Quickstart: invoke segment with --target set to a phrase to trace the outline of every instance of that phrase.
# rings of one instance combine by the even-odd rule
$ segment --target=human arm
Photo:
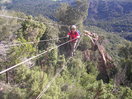
[[[76,33],[76,37],[77,39],[80,38],[80,35],[78,31]]]
[[[65,37],[69,38],[71,36],[68,35]]]
[[[70,36],[70,32],[68,32],[66,37],[69,38]]]

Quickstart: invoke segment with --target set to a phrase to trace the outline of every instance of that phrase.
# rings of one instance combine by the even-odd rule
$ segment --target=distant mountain
[[[126,38],[127,36],[128,40],[132,40],[132,32],[131,34],[132,30],[132,1],[130,0],[90,0],[90,4],[88,14],[89,12],[87,20],[85,21],[85,25],[91,25],[100,27],[106,30],[107,31],[112,32],[116,32],[120,34],[121,36],[125,36],[121,34],[126,34],[125,37]]]
[[[88,17],[84,23],[86,25],[91,25],[99,27],[104,29],[107,31],[117,33],[122,36],[125,38],[129,39],[127,40],[132,40],[131,36],[132,34],[132,1],[130,0],[88,0],[90,1],[89,6]],[[51,19],[57,21],[56,16],[55,18],[55,13],[60,6],[61,3],[69,3],[69,4],[74,6],[74,5],[73,1],[76,1],[74,0],[36,0],[12,0],[12,3],[8,4],[6,4],[8,10],[14,10],[26,13],[27,14],[35,16],[42,15],[43,15],[50,18]],[[124,34],[126,34],[125,37],[124,36]]]
[[[42,15],[46,16],[52,19],[54,19],[54,16],[53,16],[56,9],[57,8],[59,7],[59,3],[58,2],[60,1],[56,2],[55,2],[51,0],[36,0],[38,1],[34,0],[12,0],[12,3],[4,5],[8,8],[6,9],[13,10],[23,12],[27,14],[35,16]]]
[[[132,14],[132,2],[128,2],[124,0],[121,1],[117,0],[90,0],[89,16],[90,19],[102,20],[106,20],[110,19],[108,20],[115,18],[130,14],[131,12]]]

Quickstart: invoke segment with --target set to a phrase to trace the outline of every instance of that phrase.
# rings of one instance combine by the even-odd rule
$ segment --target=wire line
[[[32,42],[19,43],[15,43],[4,45],[2,43],[2,46],[7,47],[11,47],[24,45],[29,44],[39,43],[51,41],[56,40],[58,40],[63,39],[68,37],[62,37],[60,38],[56,38],[45,40],[36,41]],[[1,44],[0,43],[0,45],[1,45]]]
[[[52,50],[60,47],[68,43],[74,41],[72,40],[78,39],[76,38],[74,39],[73,39],[61,44],[56,47],[52,48],[47,51],[45,51],[39,54],[28,59],[13,66],[12,66],[9,68],[0,72],[0,74],[2,74],[15,68],[27,62],[40,56],[46,53],[51,51]]]
[[[40,99],[48,89],[55,80],[64,69],[66,66],[64,64],[63,66],[56,74],[52,79],[43,89],[37,97],[36,99]],[[73,56],[69,58],[67,62],[73,57]],[[75,40],[74,38],[73,40]],[[80,38],[80,40],[81,40],[81,39]],[[80,43],[80,42],[79,41],[79,43]],[[76,49],[77,49],[77,48],[76,47]]]

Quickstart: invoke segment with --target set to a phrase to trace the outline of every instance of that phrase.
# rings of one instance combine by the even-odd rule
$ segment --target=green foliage
[[[85,73],[85,69],[84,65],[80,59],[73,59],[69,61],[68,67],[69,71],[71,74],[74,80],[75,79],[80,80],[81,75],[84,71]]]
[[[79,50],[84,51],[90,48],[91,46],[90,39],[88,37],[84,36],[83,37],[83,38],[80,43],[78,47]]]
[[[85,23],[85,25],[96,26],[106,30],[106,31],[113,32],[117,34],[118,34],[126,39],[131,41],[132,39],[132,17],[131,19],[132,14],[131,12],[132,8],[129,6],[132,6],[132,2],[129,0],[122,0],[124,1],[120,0],[117,1],[113,0],[105,0],[107,1],[101,0],[102,1],[95,0],[91,0],[90,2],[89,13],[88,13],[89,15],[86,20]]]
[[[54,39],[58,38],[58,35],[60,32],[58,28],[50,26],[47,26],[47,28],[45,32],[41,38],[39,39],[43,40]],[[44,50],[50,47],[53,47],[58,40],[51,40],[47,42],[40,42],[38,46],[39,50]]]
[[[16,98],[17,99],[21,99],[25,98],[25,91],[20,89],[21,88],[16,88],[18,87],[14,88],[10,89],[12,90],[7,90],[3,93],[2,94],[0,97],[2,99],[12,99]]]
[[[80,83],[84,88],[88,88],[86,87],[90,84],[93,84],[96,80],[96,76],[95,76],[91,74],[83,73],[81,77]]]
[[[124,58],[128,59],[132,59],[132,43],[130,42],[126,42],[126,44],[120,48],[120,50],[119,55]]]
[[[103,82],[101,81],[97,81],[99,82],[95,82],[91,84],[87,85],[86,89],[87,87],[87,97],[86,95],[87,98],[85,99],[97,99],[95,98],[100,99],[130,99],[132,92],[129,91],[132,89],[126,88],[120,88],[122,87],[119,88],[115,87],[111,84],[103,84]],[[128,95],[129,93],[130,97]]]
[[[131,62],[132,58],[132,43],[131,42],[127,42],[126,45],[125,45],[121,47],[120,48],[119,54],[121,57],[120,64],[122,69],[126,71],[125,73],[126,79],[127,80],[128,80],[130,84],[132,81],[132,76],[131,78],[132,72],[132,60]],[[132,88],[131,84],[130,87]]]
[[[87,91],[83,90],[83,88],[80,88],[76,87],[78,88],[71,88],[73,89],[69,91],[69,94],[68,99],[86,99],[86,95],[85,97],[86,94],[86,92]]]
[[[98,73],[98,71],[96,67],[96,63],[94,62],[85,62],[86,70],[87,68],[87,73],[90,74],[97,75]]]
[[[37,22],[32,20],[33,19],[28,19],[30,20],[26,20],[26,21],[22,23],[22,29],[20,29],[18,35],[20,35],[20,39],[21,37],[25,37],[23,38],[26,39],[28,41],[34,41],[38,40],[36,41],[40,40],[40,38],[44,33],[46,29],[46,26],[42,23]]]
[[[17,99],[21,99],[25,98],[25,91],[19,88],[13,88],[12,91],[9,92],[5,98],[8,99],[12,99],[16,98]]]
[[[60,9],[59,8],[57,15],[58,13],[58,17],[59,21],[60,21],[64,24],[70,25],[75,24],[81,24],[79,23],[83,24],[82,23],[86,17],[87,16],[88,6],[87,0],[81,0],[83,1],[77,0],[74,2],[75,7],[74,5],[73,7],[71,6],[66,4],[62,4],[63,8],[61,6]]]
[[[48,74],[50,74],[54,75],[55,71],[57,70],[57,66],[58,56],[58,50],[57,49],[53,49],[52,52],[51,50],[49,54],[48,52],[48,60],[46,65],[48,66]],[[55,46],[52,46],[52,48],[55,48]]]
[[[18,29],[19,27],[16,20],[10,20],[2,18],[0,18],[0,40],[3,41],[3,40],[6,41],[12,40],[12,36],[14,36],[14,34],[12,34],[16,31],[17,27]],[[0,14],[2,14],[2,11],[0,11]],[[13,12],[12,11],[12,13],[13,13]]]
[[[30,44],[23,44],[25,45],[10,48],[10,50],[8,50],[8,55],[7,53],[8,57],[2,62],[1,63],[1,70],[6,69],[4,68],[9,68],[10,66],[14,66],[13,65],[18,63],[28,58],[29,57],[33,56],[33,54],[34,56],[36,52],[36,48],[34,48],[34,46]],[[21,39],[16,40],[22,43],[26,43],[27,41],[25,39],[21,38]],[[25,64],[30,67],[32,63],[33,65],[34,63],[34,61],[31,61],[28,63]],[[11,78],[11,82],[13,79],[14,78]]]
[[[36,0],[38,1],[31,0],[33,1],[27,0],[22,0],[18,2],[19,1],[13,0],[13,2],[9,4],[6,4],[7,8],[11,9],[12,10],[23,12],[27,14],[29,14],[35,16],[40,15],[40,14],[45,16],[48,17],[46,16],[53,18],[55,17],[53,16],[55,11],[59,6],[58,2],[55,2],[51,0]]]
[[[27,93],[25,97],[29,98],[30,96],[30,98],[38,95],[44,86],[47,84],[48,80],[47,74],[41,71],[40,70],[39,68],[35,68],[32,70],[31,70],[25,66],[21,67],[17,70],[16,75],[14,79],[15,83],[19,84],[20,88],[22,89],[26,88],[25,90]]]
[[[131,44],[127,43],[116,35],[110,34],[102,29],[95,27],[91,26],[85,28],[92,32],[94,32],[100,35],[100,37],[104,38],[101,43],[104,44],[107,49],[106,49],[114,59],[119,61],[119,56],[121,59],[119,68],[125,69],[126,73],[125,76],[129,82],[124,86],[129,85],[128,87],[116,86],[113,82],[106,84],[101,81],[97,81],[97,77],[98,73],[96,61],[92,62],[88,62],[83,60],[83,56],[82,52],[90,48],[91,46],[90,41],[87,37],[83,37],[83,39],[80,44],[76,52],[76,55],[69,60],[62,54],[67,54],[67,46],[64,46],[64,50],[60,49],[54,49],[39,58],[36,62],[36,59],[29,62],[36,65],[33,68],[29,68],[31,64],[27,63],[12,71],[10,71],[9,76],[10,82],[12,86],[8,85],[12,88],[7,88],[8,90],[4,87],[4,91],[0,92],[0,98],[5,99],[32,99],[36,98],[43,89],[47,85],[49,81],[54,80],[53,82],[46,92],[43,94],[42,99],[130,99],[132,96],[132,92],[130,88],[131,80],[131,64],[132,64],[131,60],[132,56],[131,57],[132,51]],[[18,37],[13,39],[14,42],[25,43],[29,41],[36,41],[57,38],[60,36],[65,35],[64,33],[67,31],[66,27],[60,29],[56,26],[53,26],[54,22],[47,20],[41,16],[34,18],[42,22],[33,21],[33,16],[27,16],[28,20],[22,22],[21,27],[14,33]],[[54,41],[44,42],[43,43],[27,44],[11,48],[9,51],[7,60],[1,63],[0,64],[2,68],[1,69],[5,68],[5,66],[10,66],[20,62],[34,55],[36,55],[37,51],[40,53],[44,51],[57,46],[59,40]],[[69,5],[64,4],[64,8],[61,8],[62,11],[59,16],[61,23],[68,24],[79,24],[81,29],[83,29],[81,26],[87,14],[87,0],[76,0],[74,7]],[[0,20],[0,29],[5,35],[1,34],[2,40],[6,37],[9,38],[10,32],[8,36],[8,31],[18,24],[21,22],[14,20],[16,21],[8,22],[12,24],[11,27],[8,25],[3,25],[5,20]],[[59,74],[58,78],[54,79],[55,74],[60,70],[63,66],[65,66],[64,70]],[[118,46],[127,44],[121,48],[119,53]],[[61,41],[61,43],[67,41],[66,39]],[[18,16],[23,16],[23,14],[18,14]],[[1,76],[2,80],[4,79],[4,76]],[[45,27],[44,23],[48,23]],[[48,25],[49,22],[53,25]],[[8,30],[8,26],[11,28]],[[32,1],[26,1],[29,2],[34,2]],[[24,1],[26,0],[21,0]]]
[[[49,57],[48,61],[49,59],[49,67],[50,65],[55,66],[57,63],[58,57],[58,53],[57,49],[52,50],[48,55]]]

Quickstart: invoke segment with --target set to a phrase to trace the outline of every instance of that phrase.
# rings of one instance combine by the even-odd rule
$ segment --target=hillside
[[[132,12],[132,7],[131,9],[132,4],[131,0],[121,0],[123,1],[119,0],[90,0],[89,16],[89,18],[92,18],[98,20],[108,20],[120,17],[131,14]]]
[[[123,1],[119,0],[91,0],[90,3],[89,12],[88,16],[89,15],[86,21],[85,22],[86,25],[92,25],[97,26],[106,30],[106,31],[113,32],[119,34],[123,37],[126,38],[126,39],[131,41],[132,40],[131,36],[132,38],[132,29],[131,31],[132,27],[132,4],[131,0],[121,0]]]
[[[131,99],[132,95],[132,43],[124,39],[119,36],[96,26],[90,25],[86,26],[83,22],[87,19],[88,11],[88,0],[79,0],[70,2],[70,4],[66,4],[65,1],[50,1],[50,2],[42,0],[37,1],[33,0],[28,1],[26,5],[24,4],[25,0],[20,1],[25,9],[23,13],[18,11],[8,10],[0,10],[0,15],[5,15],[0,17],[0,99],[122,99]],[[70,47],[70,39],[65,37],[69,31],[69,25],[76,24],[82,35],[81,36],[79,44],[75,52],[75,55],[71,57],[69,54],[71,50]],[[27,8],[25,8],[30,2],[32,7],[37,4],[42,3],[48,7],[47,11],[43,13],[44,15],[39,15],[33,8],[29,10],[35,14],[30,16]],[[56,18],[52,19],[49,13],[47,16],[45,13],[48,11],[52,14],[51,9],[54,9],[58,8],[56,14]],[[91,39],[83,30],[87,30],[89,31],[99,38],[96,43],[95,38]],[[20,6],[18,1],[14,0],[14,2],[18,7]],[[56,3],[59,5],[52,8],[55,3],[56,6]],[[91,42],[95,40],[95,45]],[[106,60],[106,64],[104,61],[104,56]],[[59,4],[56,2],[60,2],[63,4]],[[8,8],[11,4],[7,4]]]
[[[59,5],[58,3],[51,0],[36,0],[38,1],[30,0],[12,0],[12,3],[8,4],[7,5],[6,3],[7,9],[19,11],[23,12],[30,15],[36,16],[40,15],[44,15],[46,17],[51,17],[49,18],[54,19],[53,14],[55,11],[57,7],[58,9]]]
[[[110,32],[114,32],[114,34],[118,34],[126,39],[131,41],[132,39],[132,17],[132,4],[131,0],[89,0],[89,6],[88,17],[85,21],[85,25],[91,25],[99,27],[106,30],[106,31]],[[37,0],[37,3],[36,1],[26,0],[12,0],[12,3],[4,5],[7,6],[7,9],[19,11],[23,12],[30,15],[36,16],[41,15],[45,15],[43,16],[48,17],[51,19],[55,21],[59,21],[56,17],[56,11],[61,4],[64,3],[68,3],[72,5],[72,6],[76,5],[74,3],[75,0],[63,0],[59,1],[45,0]]]

